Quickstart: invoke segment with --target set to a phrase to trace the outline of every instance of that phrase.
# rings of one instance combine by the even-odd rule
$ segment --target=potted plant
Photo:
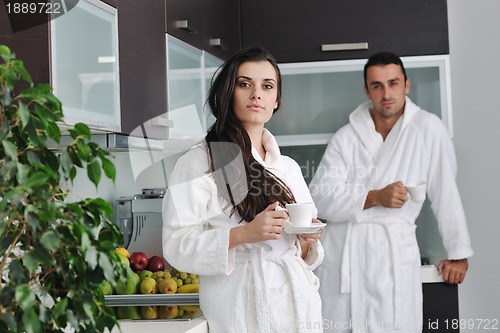
[[[114,286],[118,278],[124,274],[125,268],[114,251],[117,244],[123,244],[123,235],[112,221],[112,205],[101,199],[86,199],[76,202],[69,202],[67,195],[77,172],[85,170],[90,181],[97,187],[103,171],[106,177],[115,180],[115,168],[109,153],[91,141],[90,129],[84,123],[70,126],[68,132],[73,142],[62,149],[52,150],[48,148],[48,141],[60,142],[61,134],[58,123],[63,121],[61,103],[51,92],[49,84],[34,84],[24,66],[6,46],[0,45],[0,263],[0,332],[90,332],[110,331],[118,322],[112,309],[106,306],[103,291],[100,287],[102,281],[107,280]]]

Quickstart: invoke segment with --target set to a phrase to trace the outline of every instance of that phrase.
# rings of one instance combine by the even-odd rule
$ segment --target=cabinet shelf
[[[116,306],[136,306],[159,305],[159,306],[166,305],[199,305],[199,293],[189,293],[187,294],[144,294],[122,295],[106,295],[105,298],[106,304],[113,307]]]

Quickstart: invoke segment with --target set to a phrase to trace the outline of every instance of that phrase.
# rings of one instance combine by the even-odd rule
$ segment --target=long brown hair
[[[219,69],[214,76],[207,101],[216,120],[209,130],[205,138],[208,145],[212,171],[220,194],[232,206],[231,215],[237,210],[242,219],[248,222],[252,221],[256,215],[262,211],[271,203],[278,201],[283,204],[296,202],[291,191],[285,183],[268,170],[253,157],[250,137],[235,114],[233,106],[233,95],[237,79],[237,72],[240,65],[246,62],[268,61],[276,70],[278,80],[277,85],[277,106],[274,110],[275,113],[279,109],[281,102],[281,74],[275,58],[267,51],[259,47],[249,47],[240,51],[227,60]]]

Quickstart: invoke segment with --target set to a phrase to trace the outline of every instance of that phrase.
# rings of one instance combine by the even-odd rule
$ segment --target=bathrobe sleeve
[[[217,223],[217,218],[223,213],[216,194],[216,186],[208,172],[208,160],[205,149],[195,148],[183,155],[177,162],[169,180],[169,187],[163,202],[163,225],[162,236],[163,254],[170,265],[182,271],[205,275],[229,274],[234,266],[234,258],[228,248],[229,240],[229,231],[231,226],[228,222],[228,217],[224,216],[225,225],[214,228],[212,223]]]
[[[466,219],[456,181],[457,169],[457,163],[453,143],[447,131],[442,122],[434,118],[436,116],[430,115],[425,128],[426,145],[431,147],[430,165],[428,173],[428,186],[427,190],[429,198],[431,202],[431,207],[438,223],[438,228],[442,238],[444,246],[448,254],[448,259],[461,259],[470,257],[473,253],[471,246],[470,239],[466,223]]]
[[[309,186],[309,190],[320,213],[319,217],[324,218],[329,222],[339,222],[354,221],[357,214],[362,211],[365,203],[368,192],[363,184],[357,184],[354,177],[349,177],[349,173],[353,171],[349,167],[354,159],[353,152],[353,142],[358,140],[356,136],[351,134],[350,125],[342,128],[334,134],[330,141],[314,176]]]

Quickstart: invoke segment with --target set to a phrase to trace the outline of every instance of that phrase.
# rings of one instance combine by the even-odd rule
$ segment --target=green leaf
[[[94,269],[96,268],[98,261],[98,254],[96,250],[93,246],[92,246],[88,248],[85,255],[85,259],[91,268]]]
[[[97,187],[101,177],[101,169],[100,165],[97,160],[93,159],[87,166],[87,174],[89,178],[95,185]]]
[[[116,170],[114,164],[109,160],[105,158],[102,158],[102,166],[106,176],[112,180],[115,181],[116,177]]]
[[[41,332],[41,324],[37,315],[33,307],[30,308],[25,310],[22,317],[23,326],[26,333],[37,333]]]
[[[31,166],[29,165],[18,163],[17,166],[17,179],[20,184],[21,184],[25,183],[30,171],[31,171]]]
[[[30,111],[25,104],[21,101],[19,103],[19,114],[23,125],[22,128],[24,128],[28,125],[31,116]]]
[[[57,250],[59,246],[61,241],[59,235],[53,231],[52,230],[45,232],[40,238],[40,243],[49,251],[53,251]]]
[[[50,177],[45,173],[41,171],[35,171],[29,178],[24,185],[25,186],[31,188],[40,186],[44,184],[48,181]]]
[[[74,125],[74,127],[77,131],[79,135],[83,136],[89,140],[91,139],[91,134],[90,130],[88,126],[82,123],[78,123]]]
[[[34,293],[31,290],[28,285],[24,284],[26,285],[21,285],[16,288],[15,297],[16,301],[20,304],[21,308],[24,309],[32,308],[34,304],[36,298]]]
[[[59,142],[60,142],[61,134],[61,132],[58,125],[56,123],[52,122],[51,122],[47,124],[47,133],[50,138],[54,139],[54,141]]]
[[[17,151],[17,147],[11,141],[5,140],[1,142],[5,150],[6,155],[12,159],[14,161],[18,161],[18,155],[17,157],[18,152]]]
[[[68,305],[68,300],[67,298],[63,298],[63,299],[56,303],[54,307],[54,316],[58,322],[59,322],[58,318],[65,317],[66,310]]]
[[[39,261],[35,253],[27,253],[23,256],[22,260],[25,268],[28,269],[29,272],[32,273],[38,268],[38,263]]]
[[[26,282],[27,278],[26,272],[22,264],[19,260],[20,259],[15,259],[10,262],[9,266],[9,278],[18,283],[22,283]]]
[[[114,270],[114,266],[112,262],[107,254],[101,253],[99,256],[99,265],[103,271],[106,280],[111,281],[115,281]]]

